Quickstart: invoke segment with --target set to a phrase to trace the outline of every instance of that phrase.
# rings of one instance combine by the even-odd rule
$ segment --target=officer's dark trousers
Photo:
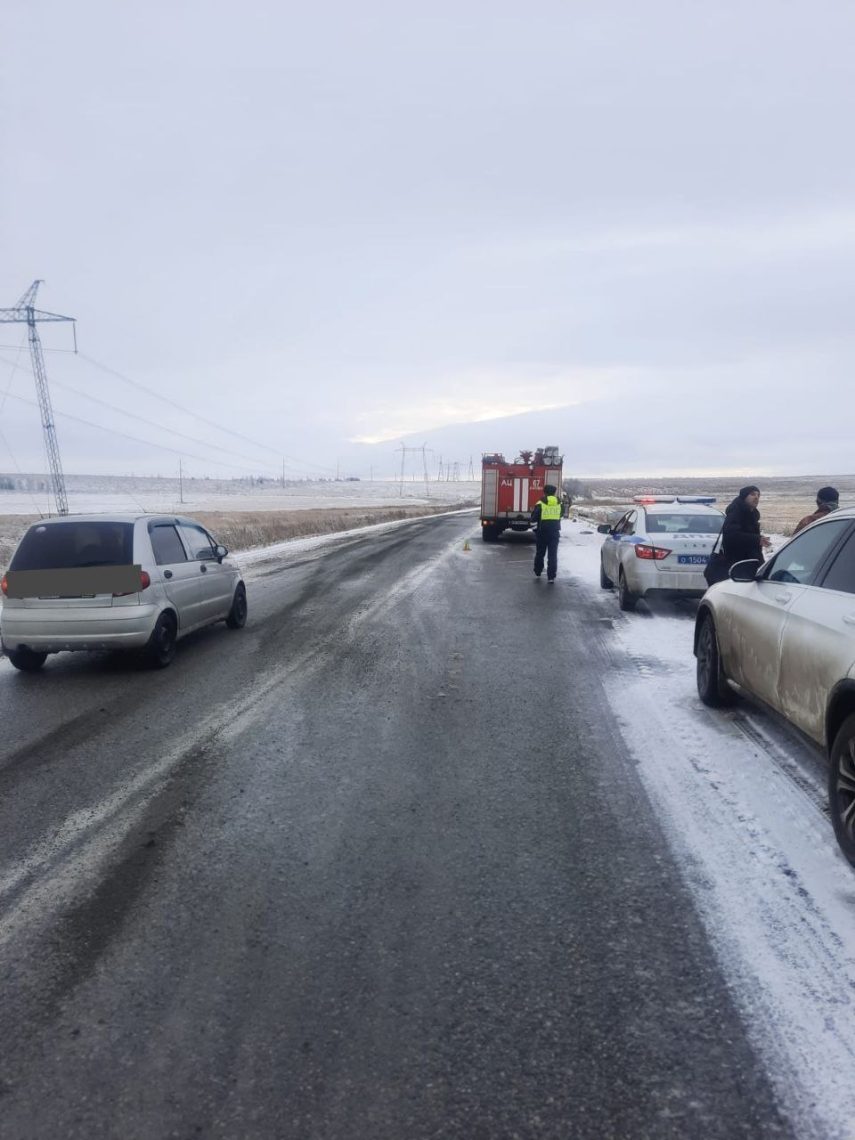
[[[540,575],[543,570],[545,557],[547,564],[547,579],[555,579],[557,571],[557,556],[560,533],[559,526],[544,527],[541,523],[537,528],[536,541],[536,551],[534,565],[535,574]]]

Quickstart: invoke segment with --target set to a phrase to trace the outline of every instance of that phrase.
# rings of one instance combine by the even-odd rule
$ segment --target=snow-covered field
[[[665,830],[756,1047],[799,1136],[827,1140],[853,1140],[855,1132],[855,874],[839,852],[826,812],[825,759],[745,700],[725,712],[704,707],[696,694],[693,650],[693,603],[643,602],[636,613],[621,613],[615,593],[597,588],[601,539],[586,522],[564,523],[560,570],[591,585],[584,598],[601,618],[615,668],[606,685],[606,697],[644,785]]]
[[[375,507],[384,505],[453,503],[479,499],[481,482],[461,481],[413,481],[409,477],[402,483],[389,480],[361,481],[297,481],[281,486],[273,481],[252,485],[243,481],[185,480],[181,489],[176,480],[151,478],[70,476],[66,479],[70,512],[75,514],[120,512],[178,512],[191,515],[195,512],[228,511],[273,511],[317,508],[320,504],[330,507]],[[36,515],[53,513],[55,508],[48,490],[0,491],[0,515]]]

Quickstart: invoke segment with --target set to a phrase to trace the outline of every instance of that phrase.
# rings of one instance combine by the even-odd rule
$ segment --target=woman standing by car
[[[768,545],[768,540],[760,535],[760,515],[757,508],[760,497],[760,489],[755,485],[749,485],[742,488],[726,509],[722,533],[722,546],[725,560],[728,567],[741,560],[754,559],[764,562],[763,547]]]

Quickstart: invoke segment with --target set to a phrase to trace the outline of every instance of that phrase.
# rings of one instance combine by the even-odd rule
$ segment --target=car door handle
[[[844,615],[842,620],[846,623],[851,625],[855,625],[855,613],[851,614]]]
[[[200,565],[200,572],[203,573],[207,573],[207,567],[204,563]]]
[[[790,593],[786,592],[775,594],[773,599],[781,603],[786,603],[790,601],[792,596]]]
[[[163,577],[167,579],[171,579],[173,576],[173,574],[171,570],[166,570],[165,569]]]

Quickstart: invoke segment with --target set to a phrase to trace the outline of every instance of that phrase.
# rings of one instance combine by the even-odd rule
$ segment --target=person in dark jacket
[[[760,489],[754,485],[749,485],[740,489],[738,496],[727,506],[722,531],[722,547],[725,559],[730,566],[737,562],[748,559],[764,560],[762,549],[768,540],[763,539],[760,532],[760,515],[757,508],[760,497]]]
[[[833,487],[827,486],[819,489],[816,498],[817,510],[802,518],[795,527],[793,534],[797,533],[813,522],[838,509],[839,505],[839,492]]]
[[[542,574],[546,556],[547,579],[550,584],[554,583],[557,572],[557,553],[560,536],[562,505],[556,494],[556,486],[547,483],[544,488],[544,495],[536,504],[531,513],[531,520],[536,526],[536,551],[534,565],[534,574],[539,578]]]

